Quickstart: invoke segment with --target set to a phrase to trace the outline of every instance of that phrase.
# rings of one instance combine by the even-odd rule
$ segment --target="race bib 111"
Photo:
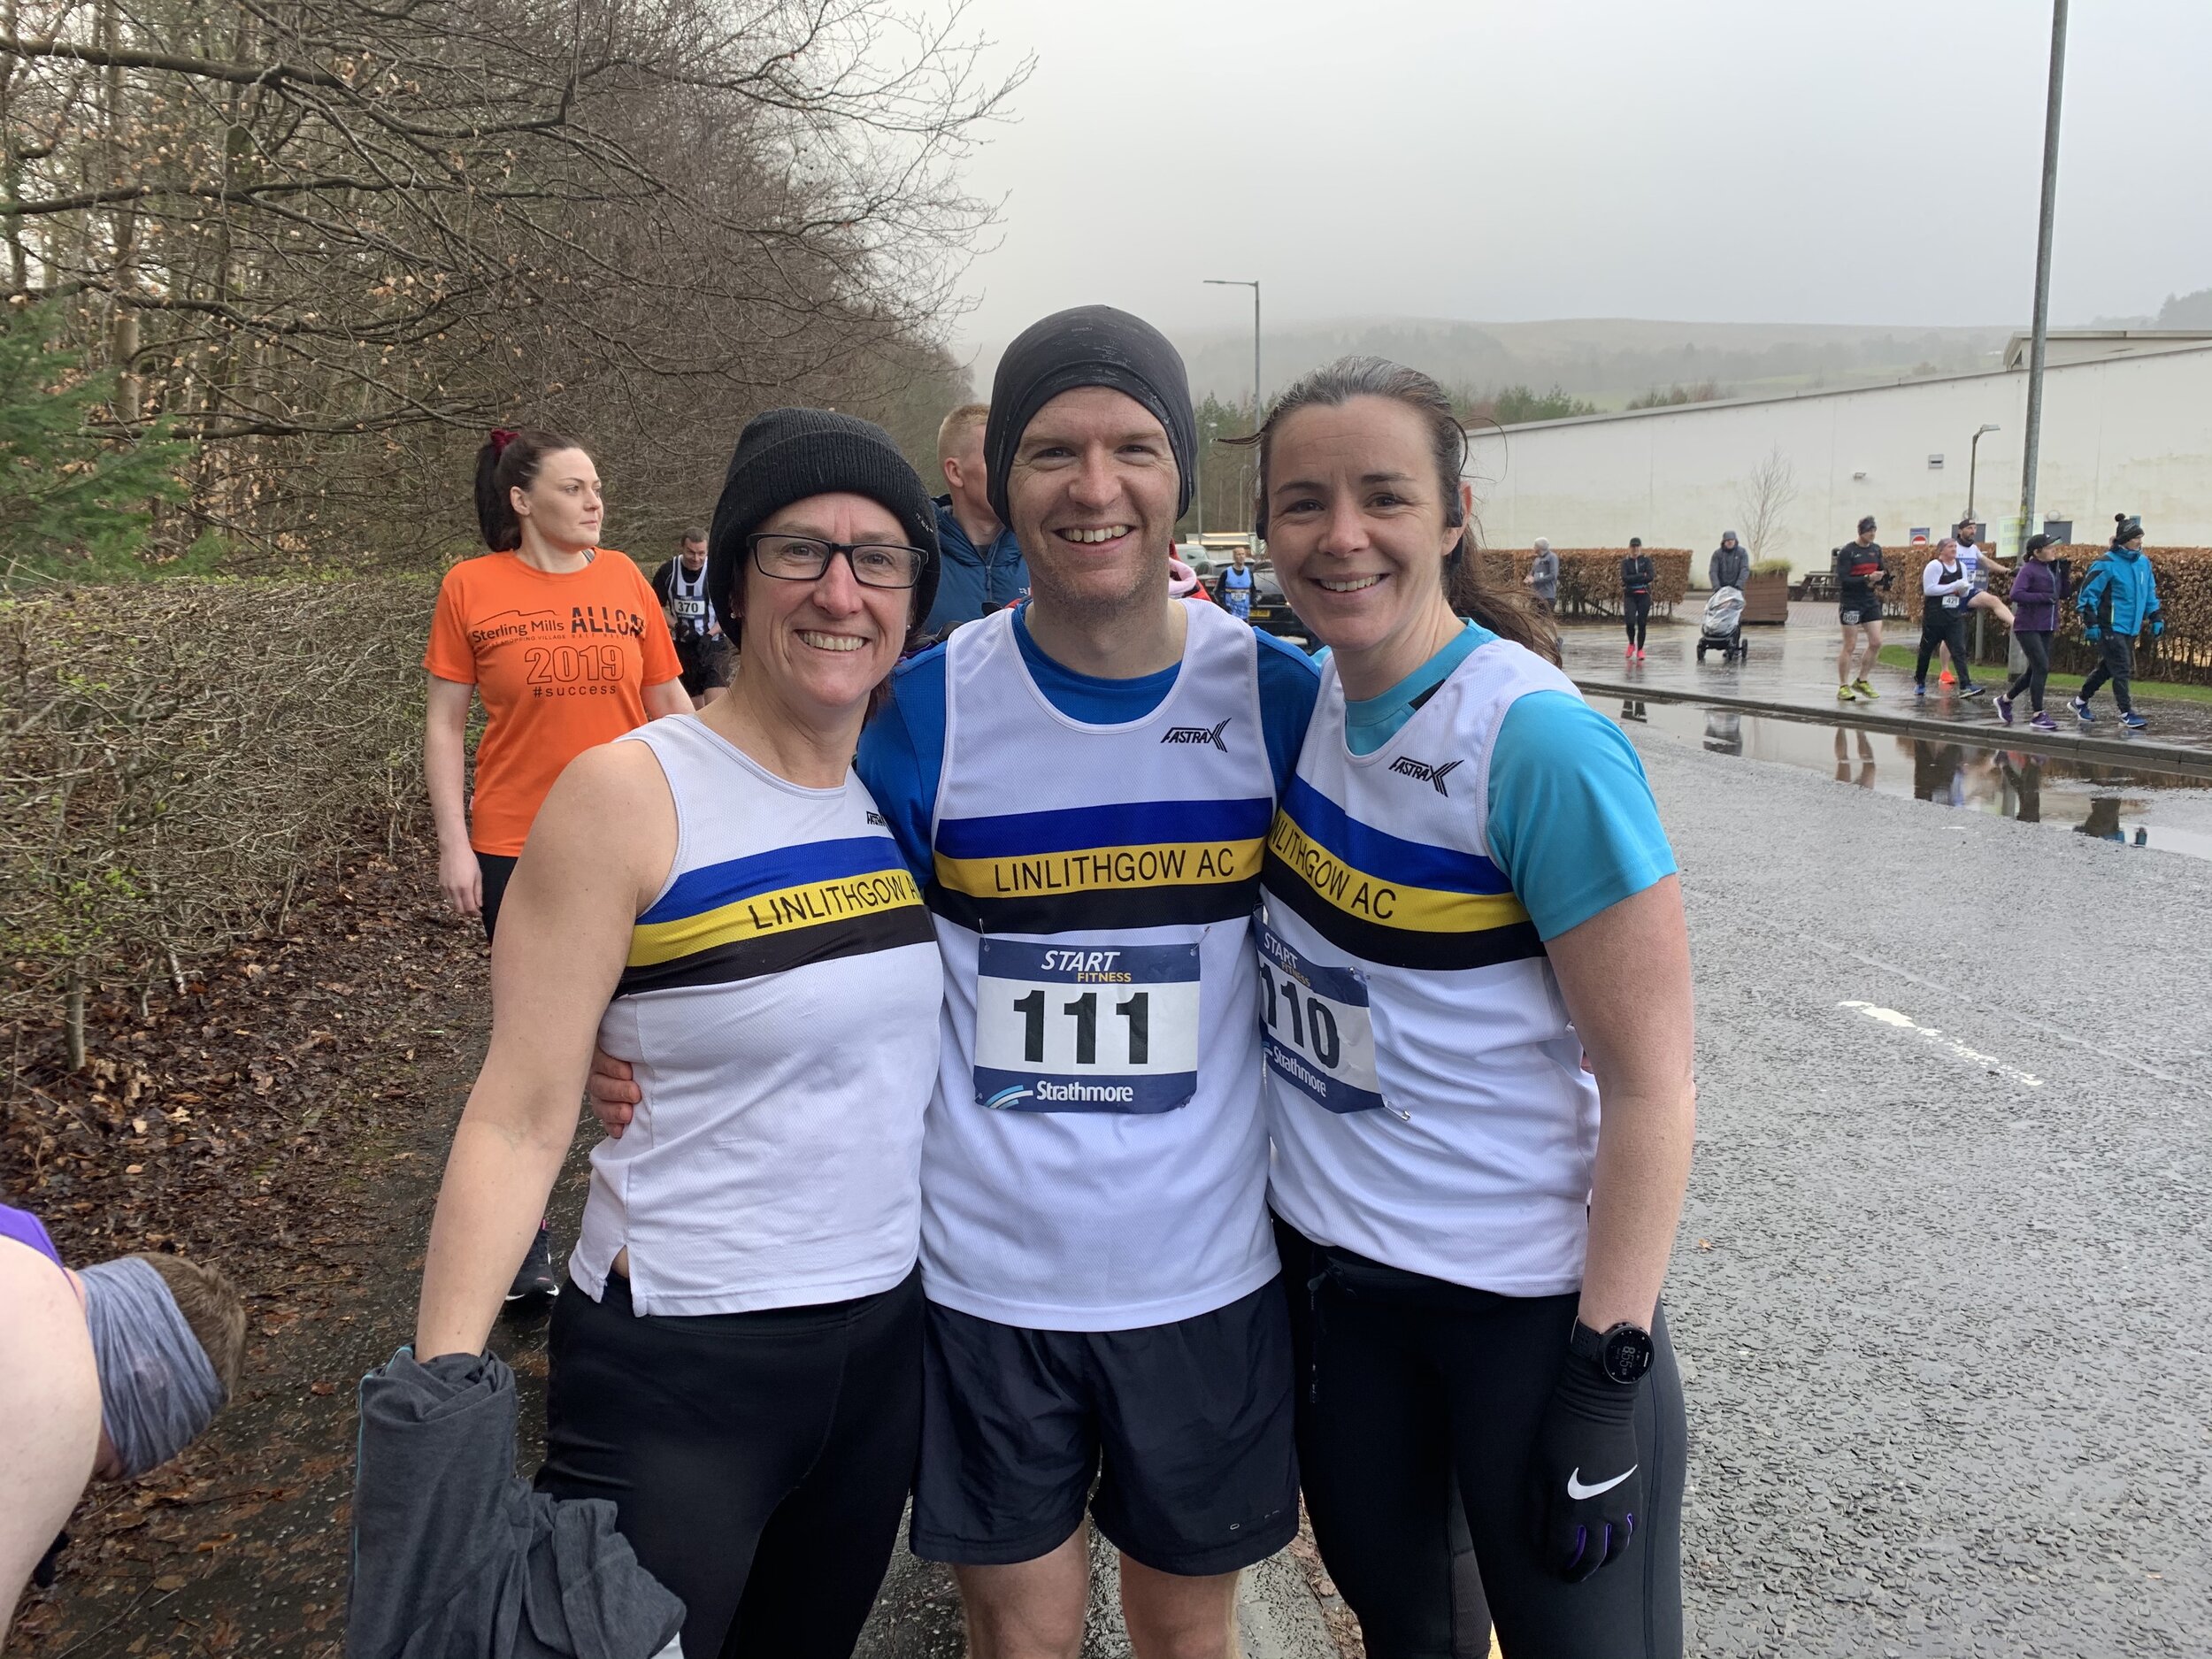
[[[1355,970],[1314,964],[1261,919],[1257,931],[1263,1053],[1271,1071],[1331,1111],[1344,1115],[1386,1108],[1379,1086],[1368,987]]]
[[[1198,945],[1065,946],[985,936],[979,941],[974,1079],[977,1102],[993,1110],[1048,1112],[1159,1113],[1186,1105],[1196,1089],[1200,975]]]

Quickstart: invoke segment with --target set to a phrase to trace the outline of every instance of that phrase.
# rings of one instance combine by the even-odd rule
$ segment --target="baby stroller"
[[[1701,618],[1700,637],[1695,647],[1696,659],[1701,664],[1709,649],[1717,649],[1725,660],[1741,661],[1747,657],[1747,645],[1742,635],[1741,622],[1746,599],[1740,589],[1725,585],[1713,592],[1708,601]]]

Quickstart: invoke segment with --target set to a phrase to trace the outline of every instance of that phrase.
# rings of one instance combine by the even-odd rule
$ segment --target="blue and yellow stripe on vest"
[[[616,995],[738,981],[847,956],[935,941],[918,888],[889,836],[865,835],[791,846],[685,871],[637,922]]]
[[[1263,798],[1130,803],[943,820],[937,826],[929,904],[937,914],[975,933],[1038,934],[1202,923],[1248,917],[1255,905],[1271,801]]]
[[[1357,820],[1299,776],[1291,781],[1270,833],[1263,875],[1264,889],[1351,956],[1380,965],[1425,970],[1461,970],[1540,956],[1545,948],[1504,873],[1482,855],[1406,841]]]

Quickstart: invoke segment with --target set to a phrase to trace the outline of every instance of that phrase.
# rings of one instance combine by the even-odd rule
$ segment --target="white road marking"
[[[1855,1010],[1878,1022],[1912,1033],[1961,1058],[2032,1087],[2043,1087],[2043,1079],[1945,1036],[1939,1028],[1923,1025],[1901,1012],[1862,1001],[1846,1001],[1838,1004],[1839,1008]]]

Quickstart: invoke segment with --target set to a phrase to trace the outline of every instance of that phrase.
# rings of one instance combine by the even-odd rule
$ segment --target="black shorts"
[[[1235,1571],[1271,1556],[1295,1536],[1298,1508],[1288,1317],[1279,1280],[1223,1308],[1166,1325],[1107,1333],[1041,1331],[1002,1325],[928,1303],[925,1330],[922,1447],[909,1544],[918,1556],[964,1565],[1011,1564],[1045,1555],[1076,1532],[1087,1504],[1102,1533],[1124,1554],[1158,1571],[1196,1577]]]
[[[687,694],[695,698],[710,688],[726,687],[729,682],[729,651],[726,640],[717,637],[683,639],[675,641],[682,687]]]
[[[518,863],[518,856],[496,855],[479,852],[477,856],[481,880],[480,921],[488,944],[493,939],[504,894]]]
[[[1883,603],[1877,600],[1869,611],[1847,602],[1839,607],[1839,622],[1846,627],[1863,626],[1878,625],[1883,621]]]

